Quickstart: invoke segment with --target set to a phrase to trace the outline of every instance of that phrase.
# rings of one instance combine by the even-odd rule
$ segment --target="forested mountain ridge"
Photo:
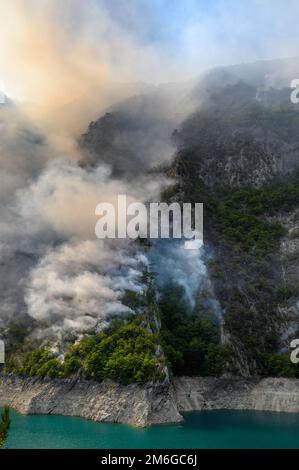
[[[64,364],[47,348],[34,353],[22,349],[12,358],[11,368],[23,374],[63,377],[73,374],[82,374],[99,381],[107,377],[125,383],[167,379],[168,372],[179,375],[219,375],[229,372],[245,375],[282,376],[299,376],[298,368],[290,363],[289,343],[299,333],[299,273],[298,269],[299,243],[298,213],[299,209],[299,106],[290,102],[290,82],[296,67],[279,77],[278,63],[269,63],[218,69],[207,74],[177,97],[172,108],[173,97],[162,100],[160,92],[132,98],[114,106],[92,123],[78,141],[84,157],[80,163],[84,168],[92,168],[101,162],[112,166],[112,178],[134,182],[134,178],[144,174],[170,177],[173,184],[162,192],[161,200],[204,203],[204,251],[198,255],[205,269],[198,275],[198,284],[192,304],[186,300],[184,289],[188,279],[182,270],[185,281],[174,277],[168,285],[155,283],[155,273],[143,273],[147,279],[142,296],[128,290],[122,300],[136,315],[112,323],[105,332],[95,333],[66,351]],[[156,248],[149,242],[139,244],[148,256]],[[183,119],[178,111],[186,100]]]

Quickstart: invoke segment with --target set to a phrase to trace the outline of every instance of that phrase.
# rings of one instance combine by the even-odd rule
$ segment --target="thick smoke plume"
[[[161,64],[168,74],[172,67],[167,55],[152,47],[140,45],[129,31],[121,27],[113,18],[112,12],[105,6],[105,2],[91,0],[87,2],[76,0],[62,2],[57,0],[13,0],[6,2],[1,0],[0,4],[2,21],[0,32],[0,80],[4,82],[7,94],[22,103],[22,111],[40,127],[41,131],[58,151],[69,154],[74,158],[79,158],[75,143],[76,138],[84,131],[91,120],[97,118],[103,110],[122,99],[155,88],[144,83],[155,75],[161,78]]]
[[[91,168],[84,164],[85,157],[78,146],[79,137],[92,119],[98,118],[106,107],[129,96],[150,91],[155,88],[141,84],[121,85],[117,83],[136,80],[136,70],[132,64],[142,62],[150,69],[158,68],[160,58],[151,50],[139,46],[127,32],[118,28],[105,8],[92,1],[87,9],[83,2],[34,1],[14,0],[1,5],[1,13],[6,18],[0,30],[0,76],[5,82],[6,91],[14,100],[7,99],[0,106],[0,190],[1,194],[0,215],[0,279],[1,283],[0,328],[18,319],[33,319],[35,327],[32,335],[40,337],[51,335],[61,339],[66,334],[79,334],[84,331],[101,327],[112,316],[129,310],[120,302],[125,289],[142,290],[140,278],[147,261],[134,244],[124,241],[111,242],[96,240],[94,230],[96,221],[95,208],[99,202],[116,202],[117,194],[126,194],[129,201],[143,201],[158,197],[162,181],[140,174],[133,185],[124,180],[112,178],[110,166],[99,161]],[[172,149],[167,143],[166,150],[159,146],[159,152],[168,158]],[[115,53],[116,49],[122,59],[116,68]],[[140,155],[139,163],[142,168],[144,155]],[[124,156],[130,165],[130,153]],[[162,161],[158,154],[155,161]]]
[[[83,168],[71,160],[57,158],[49,160],[45,167],[36,178],[29,179],[29,185],[22,184],[12,196],[8,204],[2,209],[1,238],[2,278],[7,287],[2,293],[0,318],[4,324],[15,319],[19,316],[28,315],[39,323],[33,335],[41,337],[51,335],[59,338],[68,332],[80,332],[101,327],[111,315],[120,314],[129,310],[120,302],[125,289],[139,291],[143,289],[140,280],[147,259],[138,252],[137,246],[125,240],[105,241],[96,239],[94,229],[96,220],[95,207],[101,201],[116,204],[117,193],[127,194],[128,201],[145,200],[158,194],[161,181],[152,182],[149,178],[140,178],[132,190],[125,181],[112,179],[109,168],[103,165],[91,169]]]
[[[64,244],[58,248],[49,251],[32,270],[25,296],[29,315],[44,325],[44,329],[39,334],[46,336],[52,335],[59,336],[69,331],[84,332],[89,330],[100,329],[110,316],[127,312],[130,310],[121,303],[121,297],[125,289],[136,291],[142,291],[142,286],[140,282],[141,272],[144,267],[144,261],[142,257],[134,252],[130,252],[129,247],[111,246],[106,241],[92,240]]]
[[[41,336],[51,334],[61,338],[65,332],[77,334],[92,328],[100,328],[113,314],[121,314],[128,309],[120,301],[125,289],[141,290],[140,275],[147,261],[133,243],[115,241],[107,243],[94,239],[95,207],[100,202],[115,202],[117,194],[126,194],[129,201],[158,200],[160,187],[165,187],[165,182],[143,171],[169,159],[174,151],[168,136],[186,114],[198,104],[198,93],[186,97],[194,84],[157,86],[157,81],[179,80],[185,72],[198,74],[203,62],[207,67],[211,52],[215,63],[221,63],[222,51],[218,46],[219,37],[210,37],[213,31],[211,22],[199,21],[199,29],[190,22],[184,34],[179,30],[174,32],[181,35],[178,45],[187,49],[177,53],[188,57],[193,64],[173,60],[174,48],[155,47],[154,42],[138,40],[131,30],[113,19],[113,12],[106,1],[0,0],[2,22],[0,30],[0,82],[4,81],[6,93],[12,98],[0,106],[0,328],[17,319],[29,319],[35,324],[34,335]],[[152,255],[157,261],[160,283],[175,277],[184,288],[193,306],[199,280],[207,276],[202,256],[176,247],[165,247],[158,244]],[[77,142],[92,120],[96,120],[121,100],[126,103],[118,107],[126,123],[131,122],[127,132],[117,134],[112,153],[89,161]],[[119,0],[119,13],[142,31],[152,17],[146,14],[141,21],[130,3]],[[242,31],[237,28],[234,45],[226,50],[224,62],[232,62],[245,55],[237,53],[244,25],[233,17],[233,25],[242,24]],[[122,177],[112,170],[116,163],[132,172],[135,168],[134,178]],[[139,98],[133,102],[127,99],[141,94],[151,96],[149,100]],[[227,11],[216,17],[226,24]],[[190,18],[195,20],[200,12],[197,6]],[[260,2],[254,1],[252,9],[261,10]],[[120,160],[109,161],[116,153]],[[229,31],[235,30],[228,21]],[[217,84],[222,84],[222,73]],[[145,120],[141,129],[141,116]],[[156,85],[146,85],[147,80]],[[283,3],[283,11],[289,14]]]

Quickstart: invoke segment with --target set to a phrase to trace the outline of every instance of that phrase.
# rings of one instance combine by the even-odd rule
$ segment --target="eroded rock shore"
[[[139,386],[135,385],[124,386],[107,381],[100,384],[88,381],[29,378],[22,378],[12,375],[0,374],[0,406],[8,405],[23,414],[56,414],[70,416],[78,416],[96,421],[125,423],[143,427],[155,424],[177,423],[183,420],[182,413],[207,409],[261,410],[291,412],[299,412],[299,379],[267,378],[262,379],[254,378],[247,379],[235,377],[225,378],[203,377],[185,377],[175,378],[168,384]]]

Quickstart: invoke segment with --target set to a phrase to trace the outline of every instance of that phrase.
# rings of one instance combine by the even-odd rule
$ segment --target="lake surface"
[[[80,448],[84,449],[123,448],[210,448],[299,448],[299,414],[249,411],[222,411],[203,411],[185,415],[185,423],[177,425],[156,426],[144,429],[139,429],[132,426],[116,424],[97,423],[79,418],[58,416],[23,416],[11,410],[11,428],[5,448]]]

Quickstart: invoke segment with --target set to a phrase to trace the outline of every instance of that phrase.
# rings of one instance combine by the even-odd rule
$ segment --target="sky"
[[[98,1],[98,5],[104,5],[118,24],[125,30],[129,30],[135,37],[137,42],[146,46],[153,45],[170,56],[177,65],[180,72],[185,69],[186,75],[198,73],[202,68],[258,60],[292,56],[297,55],[298,45],[298,21],[299,5],[297,1],[271,0],[155,0],[106,0]]]
[[[5,18],[0,31],[0,80],[4,81],[8,93],[16,98],[31,99],[30,86],[32,82],[36,100],[40,100],[39,94],[46,96],[50,88],[49,81],[55,82],[69,74],[66,84],[70,94],[79,94],[83,87],[75,83],[75,78],[82,82],[97,78],[103,81],[143,81],[153,83],[184,80],[198,75],[204,70],[211,67],[266,59],[297,56],[299,33],[298,27],[299,5],[298,0],[208,0],[66,0],[62,2],[55,0],[0,0],[1,17]]]

